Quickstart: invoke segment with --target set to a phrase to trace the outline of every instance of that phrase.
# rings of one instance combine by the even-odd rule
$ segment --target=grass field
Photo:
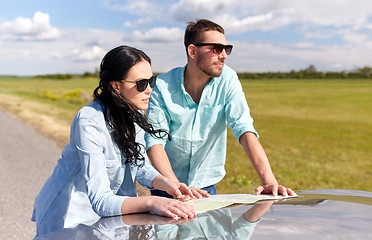
[[[372,80],[242,80],[242,84],[247,97],[256,128],[260,135],[260,140],[268,156],[275,175],[280,183],[295,190],[335,188],[372,191],[372,120]],[[51,80],[13,77],[0,77],[0,105],[30,122],[47,135],[58,141],[61,147],[68,142],[69,126],[76,112],[89,101],[90,96],[98,81],[94,79]],[[257,176],[239,144],[229,130],[228,135],[228,152],[226,168],[227,176],[217,185],[219,193],[240,193],[245,192],[252,193],[255,187],[261,184]],[[54,129],[58,124],[62,127]]]

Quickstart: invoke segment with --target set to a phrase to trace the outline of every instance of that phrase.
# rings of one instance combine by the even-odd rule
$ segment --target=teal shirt
[[[254,232],[255,228],[260,221],[252,222],[246,221],[242,215],[234,221],[228,208],[226,209],[219,209],[199,214],[198,217],[184,224],[177,224],[155,225],[156,232],[159,239],[165,239],[169,240],[180,239],[186,240],[205,239],[212,239],[245,240],[249,240]]]
[[[155,128],[168,130],[173,140],[155,138],[145,133],[146,147],[147,149],[156,144],[162,144],[166,151],[174,172],[179,180],[188,185],[200,188],[216,184],[225,176],[225,168],[227,132],[227,123],[237,140],[244,132],[252,132],[258,135],[253,125],[253,120],[240,82],[235,71],[225,65],[220,76],[214,78],[204,87],[199,104],[195,103],[184,87],[184,68],[176,68],[164,74],[158,76],[156,85],[153,90],[146,115]]]

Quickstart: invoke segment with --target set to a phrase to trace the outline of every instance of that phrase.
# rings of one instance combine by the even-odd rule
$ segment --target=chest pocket
[[[210,127],[214,126],[217,121],[224,113],[223,109],[223,105],[218,105],[216,106],[210,107],[206,107],[202,108],[200,113],[201,113],[200,119],[204,122],[206,126]]]
[[[124,175],[124,167],[122,164],[122,159],[123,157],[120,151],[116,151],[116,154],[113,154],[106,159],[106,165],[107,175],[109,179],[110,183],[110,188],[115,192],[118,190],[123,181]]]

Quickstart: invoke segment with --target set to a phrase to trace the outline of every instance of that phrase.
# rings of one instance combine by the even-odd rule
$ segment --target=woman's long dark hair
[[[141,145],[135,141],[136,132],[134,122],[145,131],[154,136],[159,138],[167,135],[170,139],[170,135],[164,130],[154,130],[153,126],[148,121],[144,114],[135,108],[119,94],[115,92],[110,83],[113,81],[120,81],[125,78],[129,70],[136,64],[141,61],[148,61],[151,65],[151,60],[143,51],[127,46],[119,46],[109,51],[104,57],[100,65],[100,80],[99,85],[94,91],[94,100],[99,100],[102,106],[106,123],[113,129],[112,136],[115,142],[125,157],[126,158],[125,163],[131,163],[139,166],[143,164],[144,157],[141,153]]]

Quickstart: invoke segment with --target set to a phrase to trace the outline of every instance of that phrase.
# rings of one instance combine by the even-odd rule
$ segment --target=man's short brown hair
[[[189,45],[193,43],[197,43],[201,41],[200,37],[201,33],[205,32],[206,31],[217,31],[223,34],[224,34],[224,29],[219,25],[218,24],[206,19],[200,19],[195,22],[188,22],[188,24],[185,31],[184,40],[184,44],[187,50],[188,45]]]

